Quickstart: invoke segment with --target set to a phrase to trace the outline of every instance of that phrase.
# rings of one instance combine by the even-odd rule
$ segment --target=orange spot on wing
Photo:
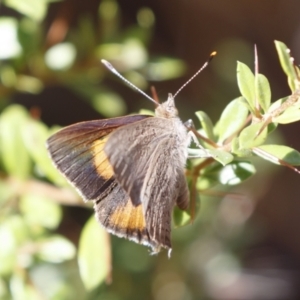
[[[95,141],[92,146],[93,156],[94,165],[96,169],[98,174],[102,177],[106,179],[111,179],[109,178],[113,177],[114,172],[112,167],[103,149],[107,141],[108,137],[109,136],[107,136],[103,138]]]
[[[111,217],[110,221],[114,224],[120,228],[124,228],[133,230],[135,229],[144,230],[146,226],[145,220],[141,204],[137,206],[134,206],[131,201],[129,197],[128,200],[125,206],[117,208],[111,216]]]

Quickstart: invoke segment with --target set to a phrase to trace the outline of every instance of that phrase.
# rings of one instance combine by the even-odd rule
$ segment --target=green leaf
[[[281,66],[288,78],[288,82],[290,87],[293,92],[296,90],[296,83],[298,80],[297,75],[294,68],[293,61],[292,59],[291,61],[290,51],[284,43],[275,40],[275,44],[276,48],[279,58]]]
[[[266,160],[270,161],[275,164],[281,164],[280,160],[288,164],[295,166],[299,166],[300,164],[300,153],[296,150],[292,148],[286,146],[280,145],[265,145],[254,148],[253,151],[254,153],[259,156]]]
[[[134,70],[131,70],[126,72],[126,79],[133,84],[142,90],[146,90],[148,88],[149,84],[149,83],[142,73],[138,72]]]
[[[45,16],[48,4],[48,0],[21,0],[23,1],[15,0],[4,0],[5,5],[14,9],[20,13],[25,15],[37,21],[41,21]]]
[[[270,113],[279,108],[288,98],[289,97],[285,97],[280,99],[279,99],[272,103],[268,110],[269,114]]]
[[[191,217],[188,211],[184,211],[180,209],[176,206],[175,205],[173,212],[173,220],[176,227],[179,227],[184,226],[190,223],[191,221]]]
[[[146,69],[146,75],[148,80],[153,81],[159,81],[170,80],[176,78],[177,78],[183,75],[186,69],[186,67],[185,63],[181,60],[168,57],[161,57],[147,64]]]
[[[239,139],[238,137],[234,137],[236,138],[232,139],[231,144],[231,151],[232,153],[236,153],[236,151],[238,151],[240,147],[239,143]]]
[[[235,157],[231,154],[229,152],[215,149],[208,149],[206,150],[213,158],[224,166],[230,163],[234,158]]]
[[[1,277],[4,275],[10,274],[13,270],[15,263],[16,253],[16,249],[17,249],[13,235],[10,230],[5,224],[1,224],[0,227],[0,242],[2,246],[1,245],[0,252],[0,257],[1,261],[0,268],[0,273]]]
[[[32,57],[32,62],[30,63],[34,65],[38,64],[39,72],[43,72],[44,67],[45,67],[43,62],[41,67],[40,61],[43,57],[43,53],[41,53],[40,48],[44,40],[44,28],[37,22],[28,18],[24,18],[19,21],[18,38],[21,44],[23,51],[22,59],[26,60],[28,57]]]
[[[108,233],[97,223],[96,219],[93,215],[85,225],[82,231],[79,242],[78,258],[79,268],[80,274],[83,282],[87,290],[91,290],[99,285],[106,279],[109,274],[111,266],[110,255],[110,243],[108,237]]]
[[[24,299],[37,300],[41,300],[40,295],[37,290],[32,284],[28,282],[26,276],[20,272],[14,272],[11,277],[9,283],[12,299]]]
[[[121,62],[122,68],[123,66],[123,71],[126,71],[134,69],[143,68],[148,60],[148,55],[145,46],[141,42],[141,41],[135,38],[128,38],[125,42],[121,43],[113,43],[101,44],[98,48],[96,52],[97,57],[103,59],[103,58],[109,61],[116,61]],[[161,74],[162,78],[163,78],[173,71],[174,69],[175,75],[178,71],[176,67],[176,60],[173,65],[172,64],[167,64],[166,67],[171,67],[171,69],[167,70]],[[146,73],[148,72],[146,69]]]
[[[155,116],[155,115],[154,111],[146,109],[140,109],[138,113],[144,115],[146,115]]]
[[[241,100],[241,98],[237,98],[229,103],[224,110],[217,125],[215,129],[216,133],[219,137],[218,141],[221,142],[225,141],[225,140],[238,132],[244,125],[246,121],[248,114],[248,110],[247,108]]]
[[[248,102],[250,107],[251,107],[252,112],[255,111],[255,100],[256,102],[255,95],[255,79],[254,75],[248,66],[240,62],[238,62],[237,67],[237,79],[239,88],[242,95]]]
[[[299,105],[294,105],[289,107],[282,113],[282,114],[274,118],[273,117],[273,122],[279,123],[282,124],[287,124],[298,121],[300,120],[300,112]]]
[[[62,186],[67,186],[66,180],[57,170],[54,166],[50,158],[45,145],[46,141],[50,134],[49,129],[42,123],[38,121],[34,120],[30,120],[22,129],[22,135],[24,142],[29,154],[37,165],[40,172],[44,175],[50,180],[56,184]]]
[[[17,20],[13,18],[7,17],[0,17],[0,32],[1,40],[0,55],[0,59],[8,59],[13,58],[18,56],[22,53],[22,49],[18,39],[17,32]],[[6,65],[2,64],[1,67],[1,74],[2,72],[2,68]],[[1,80],[2,82],[2,77]]]
[[[63,43],[57,44],[48,49],[46,53],[45,54],[45,62],[47,66],[51,69],[56,70],[66,70],[71,68],[75,61],[76,57],[76,51],[75,47],[72,43],[68,43],[67,42]]]
[[[144,29],[145,28],[151,28],[154,26],[155,22],[155,15],[153,11],[150,8],[146,7],[141,7],[137,13],[137,19],[139,26],[140,27]]]
[[[256,173],[255,167],[249,162],[243,161],[241,162],[234,162],[230,164],[227,165],[221,169],[219,175],[219,182],[225,185],[235,185],[239,184],[247,179],[251,176]]]
[[[231,151],[237,156],[243,158],[248,158],[252,156],[253,156],[252,150],[250,149],[238,148],[240,149],[235,149],[235,151]]]
[[[92,101],[93,107],[100,113],[107,117],[116,117],[122,115],[126,112],[126,105],[124,101],[118,94],[110,92],[102,92],[93,96]]]
[[[0,299],[7,300],[9,300],[10,299],[8,291],[8,287],[7,287],[6,283],[3,278],[0,278]]]
[[[35,77],[21,74],[19,74],[17,83],[15,87],[19,91],[28,93],[37,94],[41,92],[44,87],[43,82],[39,79]]]
[[[262,127],[265,124],[261,123],[255,123],[257,124],[252,124],[247,127],[241,132],[239,136],[239,140],[240,150],[243,149],[249,149],[260,145],[266,140],[267,134],[267,127],[258,135],[257,135],[260,131]]]
[[[39,240],[39,245],[37,255],[42,259],[49,262],[58,263],[74,258],[74,257],[76,253],[76,249],[74,245],[68,240],[64,237],[59,235],[53,235],[50,237],[45,239]]]
[[[213,130],[213,124],[211,120],[208,115],[204,112],[203,111],[199,111],[195,113],[198,118],[205,133],[207,138],[208,138],[213,141],[215,141],[215,136]]]
[[[245,180],[251,176],[255,173],[255,168],[250,162],[246,161],[234,161],[224,167],[219,164],[212,165],[204,169],[202,174],[197,182],[197,189],[205,189],[210,188],[219,183],[226,185],[235,185],[240,183]]]
[[[24,179],[30,175],[31,163],[29,155],[27,150],[24,145],[24,143],[21,132],[23,128],[27,125],[29,118],[26,110],[22,106],[18,105],[11,105],[5,109],[0,117],[0,148],[1,158],[4,166],[7,172],[11,175]]]
[[[206,167],[201,173],[201,177],[200,175],[197,179],[197,189],[200,190],[205,190],[213,188],[216,184],[219,184],[219,173],[220,171],[223,167],[220,163],[216,162]]]
[[[62,214],[60,205],[52,201],[44,196],[40,196],[32,194],[23,194],[20,199],[20,209],[23,214],[25,220],[30,224],[36,226],[41,226],[50,229],[55,229],[59,224],[61,220]]]
[[[11,273],[16,263],[16,257],[18,248],[26,241],[29,239],[29,234],[28,229],[25,222],[18,214],[14,216],[10,217],[1,222],[0,227],[0,262],[1,260],[0,269],[0,275]],[[26,253],[24,253],[24,259],[26,259]]]
[[[198,190],[203,191],[211,189],[217,185],[218,184],[219,184],[218,180],[219,179],[214,176],[209,176],[210,174],[207,176],[202,175],[198,177],[197,181],[197,185],[196,185]],[[220,163],[219,165],[221,166]]]
[[[269,82],[267,78],[263,75],[261,74],[257,74],[255,77],[255,92],[256,98],[258,102],[262,108],[264,112],[267,112],[270,106],[271,100],[271,92]]]
[[[112,24],[109,23],[112,22],[118,17],[118,5],[116,1],[105,0],[100,2],[98,13],[99,13],[99,17],[103,22],[103,20],[109,22],[105,27],[109,27],[107,26]]]
[[[267,127],[268,135],[274,131],[276,131],[274,130],[278,127],[278,123],[272,122],[273,123],[269,123]]]
[[[16,189],[15,185],[11,184],[6,184],[8,183],[4,180],[1,180],[0,183],[0,202],[1,212],[4,216],[6,211],[11,209],[10,206],[11,206],[9,202],[14,198],[16,194],[15,189]]]
[[[10,65],[3,65],[0,70],[0,75],[1,81],[3,86],[10,88],[13,88],[16,84],[17,80],[17,76],[16,72],[12,66]],[[1,35],[1,31],[0,29],[0,33]],[[1,58],[1,54],[0,52],[0,56]]]

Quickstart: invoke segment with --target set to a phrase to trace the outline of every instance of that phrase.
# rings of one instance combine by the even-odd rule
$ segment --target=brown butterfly
[[[132,115],[116,118],[83,122],[72,125],[62,129],[50,137],[47,142],[48,151],[56,167],[78,191],[86,201],[93,201],[97,219],[108,231],[116,235],[151,247],[153,253],[159,252],[162,247],[171,251],[171,214],[174,206],[176,205],[183,210],[187,208],[189,203],[189,192],[185,176],[185,165],[188,154],[188,149],[191,139],[187,128],[179,118],[173,96],[169,94],[168,100],[161,104],[156,103],[155,116],[141,115]],[[191,80],[206,66],[208,62],[191,78]],[[108,68],[113,68],[108,62],[103,61]],[[111,70],[116,73],[115,69]]]

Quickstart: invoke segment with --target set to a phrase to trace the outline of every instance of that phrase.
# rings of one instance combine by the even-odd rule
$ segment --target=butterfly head
[[[155,113],[156,117],[167,118],[169,119],[178,117],[178,111],[176,107],[175,108],[175,103],[174,98],[172,94],[169,94],[168,97],[167,101],[161,104],[159,104],[155,110]]]

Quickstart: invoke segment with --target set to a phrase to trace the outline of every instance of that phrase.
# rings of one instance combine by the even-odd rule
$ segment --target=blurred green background
[[[216,122],[226,104],[239,95],[236,79],[236,61],[244,62],[253,69],[254,62],[254,44],[257,45],[261,72],[270,80],[273,100],[290,94],[286,79],[280,67],[274,45],[274,40],[281,40],[289,46],[295,59],[299,62],[300,38],[299,0],[231,1],[180,0],[124,1],[68,0],[64,1],[44,0],[4,0],[0,5],[0,259],[0,299],[49,299],[53,300],[86,299],[124,300],[129,299],[179,300],[202,299],[300,299],[300,241],[298,235],[300,227],[300,203],[298,197],[299,175],[282,167],[271,166],[258,160],[256,176],[231,190],[221,186],[201,194],[201,207],[194,223],[172,231],[173,250],[171,260],[164,251],[156,256],[151,256],[145,247],[106,234],[94,220],[91,206],[85,204],[52,166],[44,146],[46,138],[59,127],[80,121],[118,116],[146,109],[153,109],[153,105],[106,70],[100,62],[102,58],[109,60],[125,77],[150,95],[150,86],[154,85],[162,102],[169,92],[174,93],[204,62],[213,50],[219,52],[210,66],[178,95],[176,102],[182,121],[192,118],[198,128],[194,112],[202,109]],[[295,123],[285,127],[276,137],[290,146],[300,150],[299,124]]]

